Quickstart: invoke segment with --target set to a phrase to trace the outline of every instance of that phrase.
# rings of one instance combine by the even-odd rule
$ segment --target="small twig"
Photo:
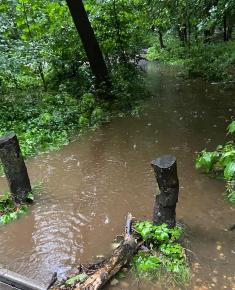
[[[126,238],[131,236],[132,232],[132,220],[133,222],[132,214],[130,213],[128,213],[127,218],[125,230],[125,234]]]

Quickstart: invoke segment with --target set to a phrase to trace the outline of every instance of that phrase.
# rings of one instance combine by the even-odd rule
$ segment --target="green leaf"
[[[196,160],[196,169],[205,169],[208,173],[212,168],[215,163],[216,163],[219,156],[219,155],[216,151],[214,152],[208,152],[205,150],[203,150],[198,156]]]
[[[233,134],[235,131],[235,121],[232,121],[229,125],[227,129],[228,129],[228,134]]]
[[[231,180],[235,175],[235,161],[231,161],[233,162],[228,163],[225,168],[224,172],[224,176],[226,180]]]
[[[27,199],[27,201],[33,202],[34,200],[34,196],[33,192],[29,192],[26,199]]]
[[[78,281],[84,282],[88,277],[89,276],[85,273],[80,273],[82,274],[79,274],[69,279],[64,283],[67,285],[72,285],[76,283]]]

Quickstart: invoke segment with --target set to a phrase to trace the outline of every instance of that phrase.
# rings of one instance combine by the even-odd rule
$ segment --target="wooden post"
[[[176,158],[171,155],[165,155],[151,162],[152,168],[153,166],[160,192],[156,196],[153,215],[153,223],[158,224],[167,223],[170,227],[174,227],[176,223],[176,205],[178,201],[179,187],[179,183],[177,173],[177,167]]]
[[[28,193],[32,191],[28,174],[21,152],[19,144],[17,137],[15,133],[11,133],[10,135],[4,136],[0,138],[0,158],[2,162],[4,169],[5,174],[9,185],[10,191],[13,195],[13,198],[16,203],[20,203],[25,201]]]

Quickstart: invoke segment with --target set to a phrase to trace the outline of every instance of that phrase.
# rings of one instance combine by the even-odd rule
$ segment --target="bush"
[[[158,60],[165,63],[170,64],[174,64],[182,65],[186,71],[189,76],[197,77],[201,77],[205,79],[217,81],[228,80],[232,78],[234,74],[235,56],[235,41],[226,42],[212,43],[195,42],[190,44],[190,46],[183,46],[181,42],[177,39],[169,35],[166,39],[166,49],[161,49],[158,44],[153,46],[148,49],[147,58],[150,60]]]
[[[69,142],[69,137],[76,131],[86,127],[96,126],[104,120],[105,113],[98,104],[93,94],[89,93],[84,94],[79,101],[73,97],[64,92],[57,93],[59,94],[45,93],[29,97],[13,97],[9,99],[5,98],[1,101],[0,115],[1,113],[0,126],[0,135],[4,135],[14,131],[18,136],[22,152],[24,156],[31,156],[37,153],[58,149]]]
[[[235,64],[235,42],[229,42],[227,43],[222,43],[200,44],[192,46],[187,53],[187,57],[185,62],[185,66],[188,70],[188,71],[191,76],[202,77],[209,80],[213,80],[218,81],[232,79],[232,70]]]
[[[229,141],[224,145],[219,145],[216,150],[211,152],[204,150],[200,153],[198,155],[196,159],[196,169],[201,169],[208,173],[212,173],[221,176],[222,174],[227,183],[226,187],[226,191],[228,198],[230,202],[235,203],[235,145],[233,141]],[[235,134],[235,120],[228,127],[228,134]]]
[[[182,285],[188,283],[190,278],[190,273],[184,249],[178,242],[183,233],[182,227],[175,227],[171,229],[165,224],[156,226],[151,221],[144,221],[142,222],[136,222],[135,227],[136,231],[140,234],[145,243],[144,249],[135,256],[133,260],[133,270],[139,275],[154,280],[158,278],[162,280],[167,277],[166,287],[171,285],[169,284],[178,284]]]

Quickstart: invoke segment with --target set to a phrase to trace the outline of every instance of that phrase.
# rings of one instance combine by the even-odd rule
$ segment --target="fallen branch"
[[[86,280],[82,282],[80,281],[75,284],[76,285],[69,289],[80,290],[96,290],[100,289],[116,274],[129,262],[130,262],[133,257],[142,243],[138,243],[136,239],[132,235],[132,221],[133,219],[131,214],[128,214],[125,229],[125,234],[124,239],[119,246],[115,249],[110,257],[103,261],[97,264],[93,264],[89,266],[85,267],[81,265],[79,273],[84,273],[89,276]],[[58,290],[62,287],[57,287],[53,290]],[[67,287],[63,288],[64,289],[68,289]]]
[[[76,286],[75,290],[97,290],[102,288],[114,275],[120,271],[122,267],[128,263],[132,258],[140,245],[138,244],[136,240],[131,234],[132,230],[131,231],[132,221],[132,215],[128,213],[127,220],[125,230],[125,237],[123,241],[118,248],[116,248],[110,258],[106,260],[101,268],[99,269],[86,280],[82,283],[80,283]]]

